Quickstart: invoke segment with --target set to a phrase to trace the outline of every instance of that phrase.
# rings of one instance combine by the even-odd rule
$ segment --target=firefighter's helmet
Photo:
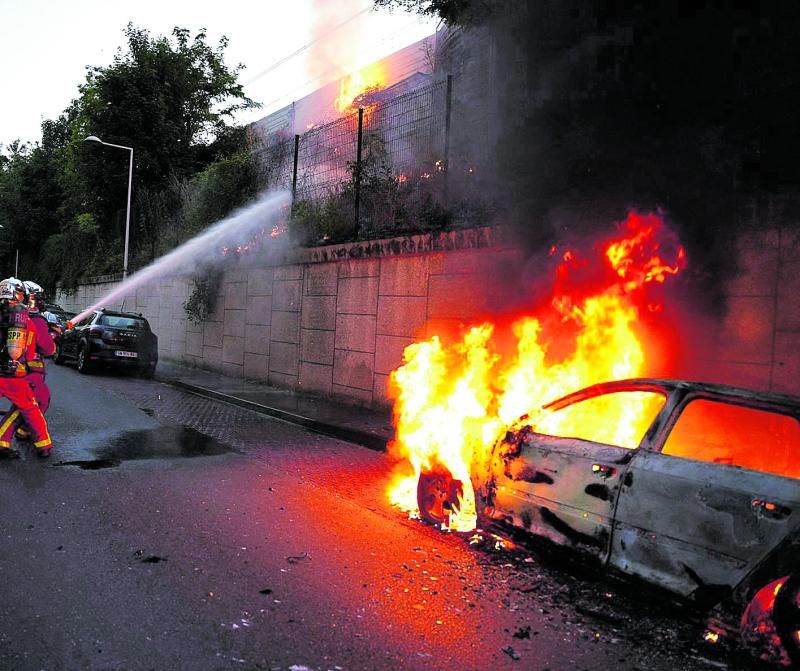
[[[32,281],[24,281],[23,284],[27,294],[27,299],[28,307],[32,310],[40,312],[44,310],[44,301],[43,294],[44,292],[41,286]]]
[[[0,300],[4,300],[13,303],[22,303],[25,301],[26,293],[23,283],[19,280],[13,277],[9,277],[0,281]]]

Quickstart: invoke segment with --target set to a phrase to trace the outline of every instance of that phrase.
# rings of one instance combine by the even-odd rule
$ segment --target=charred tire
[[[91,366],[88,360],[88,357],[86,353],[86,346],[82,345],[78,350],[77,365],[77,369],[80,373],[85,374],[89,374],[91,371]]]
[[[445,527],[449,526],[451,511],[458,511],[460,499],[463,495],[463,486],[462,482],[453,478],[449,470],[441,465],[437,465],[429,470],[420,474],[417,489],[417,501],[421,519],[428,523]]]
[[[65,359],[62,353],[61,348],[61,344],[60,342],[55,345],[56,348],[53,360],[55,364],[60,365],[64,363]]]
[[[800,668],[800,617],[800,574],[793,574],[782,586],[775,598],[773,617],[778,634],[793,666]]]

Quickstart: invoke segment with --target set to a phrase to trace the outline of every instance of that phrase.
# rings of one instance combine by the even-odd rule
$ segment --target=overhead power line
[[[286,100],[289,102],[295,100],[294,95],[301,91],[307,91],[311,86],[318,85],[324,85],[330,82],[331,78],[335,79],[334,75],[343,75],[341,67],[337,65],[332,66],[313,79],[306,80],[303,84],[295,87],[261,106],[268,117],[267,109],[273,109],[273,105],[281,101]],[[399,35],[406,33],[409,28],[416,24],[416,22],[411,22],[385,35],[371,43],[367,46],[372,46],[384,43],[390,39]],[[377,60],[380,61],[393,55],[389,54],[383,58]]]
[[[315,44],[367,12],[372,11],[372,7],[366,7],[328,30],[324,33],[301,47],[295,51],[277,61],[244,83],[245,86],[250,84],[307,50]]]

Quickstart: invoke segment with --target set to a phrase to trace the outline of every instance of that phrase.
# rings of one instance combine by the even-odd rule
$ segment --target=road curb
[[[190,393],[240,407],[302,426],[314,432],[329,436],[360,445],[376,451],[386,451],[387,445],[387,440],[369,432],[333,424],[294,413],[289,411],[240,398],[198,385],[171,378],[159,377],[158,381]]]

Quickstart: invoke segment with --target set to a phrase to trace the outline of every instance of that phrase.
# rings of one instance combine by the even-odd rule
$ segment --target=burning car
[[[509,525],[577,551],[614,572],[653,583],[713,613],[713,636],[732,634],[760,653],[800,663],[800,399],[719,385],[672,380],[640,378],[594,385],[563,397],[514,423],[487,453],[475,452],[485,462],[471,464],[469,484],[453,476],[445,466],[434,464],[421,473],[416,493],[421,518],[448,528],[461,510],[464,488],[473,489],[478,522]]]

